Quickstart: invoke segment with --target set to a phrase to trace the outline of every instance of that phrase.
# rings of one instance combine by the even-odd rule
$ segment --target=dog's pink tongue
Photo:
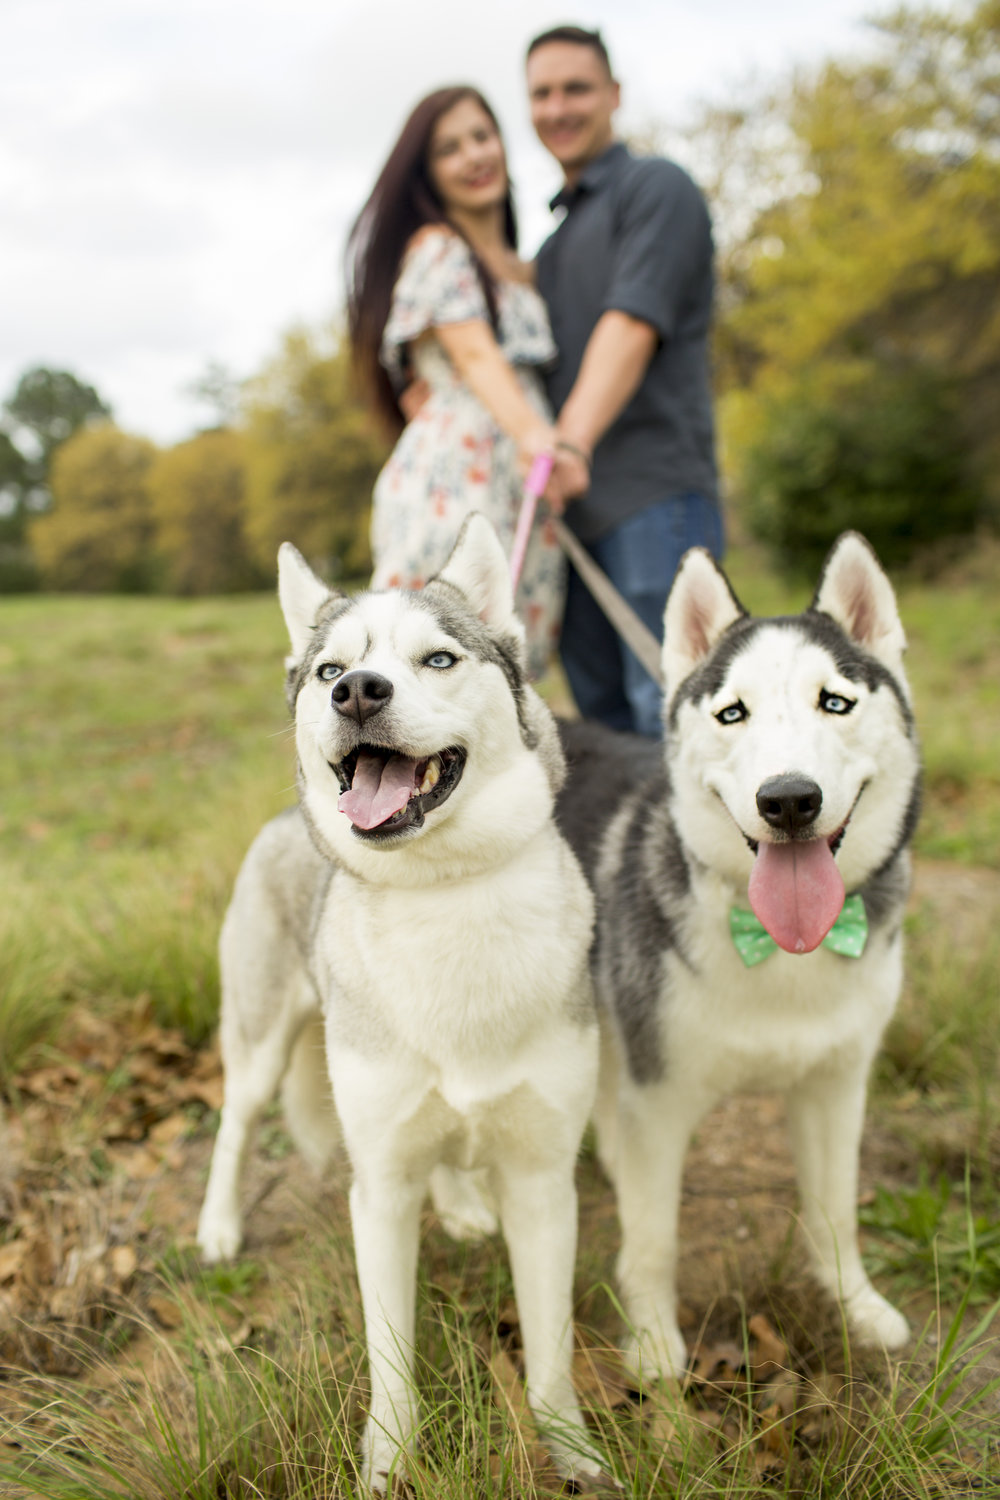
[[[338,803],[339,810],[346,814],[354,826],[367,830],[379,825],[405,806],[415,786],[416,760],[400,755],[394,755],[387,761],[369,751],[360,751],[351,788],[341,794]]]
[[[845,897],[845,887],[831,850],[824,838],[805,842],[791,842],[780,844],[760,843],[748,887],[749,902],[755,914],[777,944],[786,951],[798,954],[811,952],[822,942],[842,909]]]

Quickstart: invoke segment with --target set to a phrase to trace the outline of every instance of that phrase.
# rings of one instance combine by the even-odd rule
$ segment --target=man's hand
[[[580,455],[558,445],[555,449],[553,470],[543,496],[553,514],[562,515],[570,501],[582,495],[589,488],[590,476],[588,465]]]

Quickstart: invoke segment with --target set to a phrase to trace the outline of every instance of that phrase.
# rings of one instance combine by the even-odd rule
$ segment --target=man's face
[[[602,153],[613,141],[612,117],[619,104],[619,86],[608,74],[599,55],[589,46],[568,42],[548,42],[536,49],[527,61],[527,81],[532,122],[540,140],[560,164],[567,179],[573,180],[588,163]]]

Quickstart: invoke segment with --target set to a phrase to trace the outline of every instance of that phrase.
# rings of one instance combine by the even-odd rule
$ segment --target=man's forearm
[[[658,343],[658,335],[651,325],[622,312],[613,310],[601,315],[588,341],[575,383],[559,414],[557,427],[563,437],[589,455],[599,440],[628,404],[641,382]]]

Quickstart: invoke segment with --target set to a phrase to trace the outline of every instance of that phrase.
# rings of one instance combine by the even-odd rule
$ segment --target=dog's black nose
[[[347,673],[337,680],[331,691],[331,702],[335,710],[344,716],[354,718],[360,725],[382,710],[393,694],[393,684],[389,679],[377,673],[363,670]]]
[[[822,806],[822,791],[818,784],[807,776],[796,773],[788,773],[770,778],[761,784],[756,795],[757,808],[766,822],[774,828],[789,834],[794,834],[814,822]]]

